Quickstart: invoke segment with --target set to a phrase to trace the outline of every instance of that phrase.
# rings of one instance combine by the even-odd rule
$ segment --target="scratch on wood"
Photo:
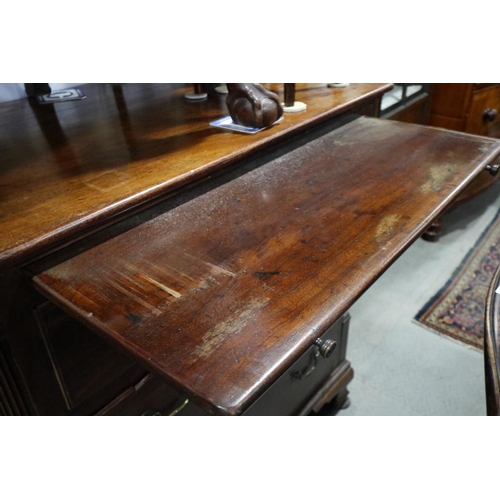
[[[234,348],[232,351],[234,358],[237,364],[238,362],[239,364],[239,359],[235,350]]]
[[[401,218],[401,216],[397,214],[393,214],[385,217],[379,224],[376,229],[375,236],[375,240],[378,242],[382,242],[386,240],[393,232]]]
[[[162,311],[139,297],[135,294],[112,281],[108,280],[111,286],[137,302],[143,306],[150,310],[156,315],[161,315]]]
[[[157,274],[161,274],[172,275],[172,273],[181,277],[186,281],[190,283],[196,283],[196,279],[192,276],[186,274],[180,269],[169,266],[167,263],[162,263],[163,268],[151,263],[149,263],[151,270],[157,271]]]
[[[192,353],[190,364],[194,364],[199,359],[208,359],[221,345],[225,339],[241,331],[249,321],[253,318],[257,311],[270,302],[268,297],[263,299],[255,299],[244,305],[244,307],[236,311],[233,317],[219,323],[202,337],[201,341],[197,348]]]
[[[143,284],[145,283],[141,283],[136,280],[130,275],[123,272],[117,269],[114,269],[114,272],[121,276],[126,280],[129,281],[138,287],[138,288],[143,289],[145,285]]]
[[[159,288],[165,291],[171,295],[176,298],[180,298],[182,295],[178,292],[160,283],[152,278],[149,277],[144,275],[140,275],[142,278],[158,287]]]
[[[237,276],[236,275],[236,274],[219,266],[215,265],[205,261],[204,263],[212,269],[217,272],[223,274],[233,277]]]

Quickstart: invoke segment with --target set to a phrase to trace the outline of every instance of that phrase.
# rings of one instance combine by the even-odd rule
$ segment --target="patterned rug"
[[[499,211],[472,248],[446,284],[422,309],[415,318],[415,322],[426,328],[444,335],[479,350],[483,349],[485,303],[488,289],[495,270],[500,263],[500,213]]]

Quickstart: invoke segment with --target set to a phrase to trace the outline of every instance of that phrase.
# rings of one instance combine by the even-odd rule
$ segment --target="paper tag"
[[[275,122],[271,125],[267,127],[247,127],[237,124],[233,122],[230,116],[225,117],[210,123],[210,125],[215,127],[222,128],[228,130],[240,132],[250,134],[254,134],[262,130],[264,130],[283,120],[283,117],[281,117]]]
[[[67,89],[55,91],[50,94],[39,96],[37,96],[37,101],[42,104],[47,103],[54,103],[68,101],[85,99],[86,95],[79,89]]]
[[[500,294],[500,285],[495,291],[495,293]]]

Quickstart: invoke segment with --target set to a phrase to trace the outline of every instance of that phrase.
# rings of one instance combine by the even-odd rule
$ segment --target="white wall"
[[[27,98],[24,88],[24,83],[0,83],[0,102],[12,101],[14,100]],[[86,84],[82,83],[49,83],[52,91],[59,90],[69,88],[79,87]]]

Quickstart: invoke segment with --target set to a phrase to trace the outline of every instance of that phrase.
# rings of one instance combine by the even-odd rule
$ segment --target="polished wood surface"
[[[486,405],[488,416],[500,416],[500,341],[500,337],[499,333],[500,327],[500,295],[495,292],[500,286],[500,265],[493,276],[488,292],[486,301],[485,320],[484,353],[485,371]]]
[[[257,157],[266,149],[271,150],[285,138],[306,133],[318,123],[333,120],[355,108],[361,113],[375,115],[382,92],[392,85],[352,85],[350,89],[329,89],[320,84],[300,85],[303,97],[315,109],[314,113],[301,113],[256,136],[247,136],[208,128],[205,124],[225,109],[225,96],[214,96],[210,89],[204,105],[187,101],[183,94],[192,90],[192,85],[127,85],[85,85],[88,100],[47,106],[31,105],[27,99],[0,105],[0,149],[5,153],[0,171],[0,222],[3,228],[13,228],[17,233],[1,232],[0,259],[2,282],[0,289],[0,324],[5,346],[13,361],[12,373],[19,369],[18,387],[25,399],[25,413],[44,415],[90,415],[106,408],[107,413],[141,414],[144,409],[163,410],[172,388],[141,383],[147,375],[145,368],[134,363],[128,365],[118,350],[112,349],[35,291],[30,279],[35,269],[45,269],[136,225],[138,215],[151,217],[161,212],[161,198],[168,198],[172,192],[221,169],[229,170],[244,158]],[[168,178],[178,166],[180,170],[180,179]],[[279,93],[284,85],[264,85]],[[336,383],[332,390],[346,393],[345,387]],[[216,159],[217,149],[223,157]]]
[[[34,104],[27,99],[0,105],[0,265],[0,269],[7,266],[20,265],[37,256],[72,241],[107,223],[114,217],[123,217],[132,210],[169,195],[172,191],[209,175],[250,154],[276,144],[284,138],[305,131],[314,124],[333,117],[354,106],[367,103],[391,88],[391,84],[353,84],[345,89],[328,89],[325,84],[297,84],[297,97],[309,105],[304,113],[288,116],[276,126],[252,136],[228,132],[210,126],[209,122],[228,115],[224,96],[212,93],[202,102],[185,100],[184,94],[192,89],[191,84],[141,84],[113,85],[97,84],[84,86],[86,100],[44,105]],[[264,84],[282,98],[283,84]]]
[[[241,414],[316,341],[427,227],[500,150],[500,141],[416,125],[364,117],[345,119],[345,124],[330,123],[210,181],[166,201],[164,213],[35,277],[36,288],[71,314],[127,352],[212,413]]]

